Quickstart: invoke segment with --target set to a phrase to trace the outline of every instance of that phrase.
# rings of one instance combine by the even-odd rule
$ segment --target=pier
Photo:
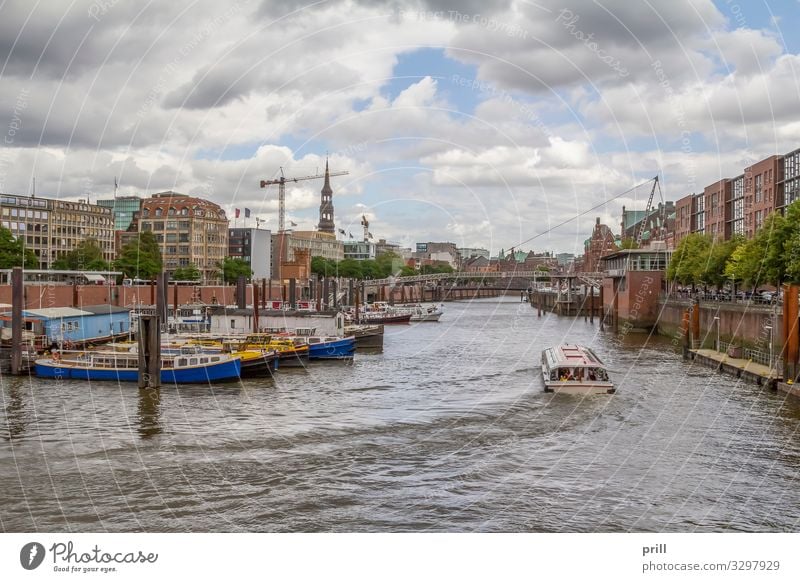
[[[687,351],[687,358],[708,367],[714,368],[721,372],[749,382],[770,387],[776,389],[778,383],[782,381],[782,375],[776,370],[776,366],[771,367],[755,362],[751,359],[731,357],[724,352],[708,349],[692,349]]]

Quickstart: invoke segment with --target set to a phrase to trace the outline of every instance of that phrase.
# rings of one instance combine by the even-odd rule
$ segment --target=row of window
[[[167,212],[165,213],[163,208],[157,207],[152,212],[147,208],[142,209],[142,218],[149,218],[151,215],[155,217],[170,216],[188,216],[192,215],[198,217],[204,217],[208,214],[210,218],[226,219],[224,211],[220,211],[218,214],[211,210],[210,209],[207,213],[206,210],[198,207],[193,207],[191,210],[186,207],[179,209],[172,207],[168,208]]]

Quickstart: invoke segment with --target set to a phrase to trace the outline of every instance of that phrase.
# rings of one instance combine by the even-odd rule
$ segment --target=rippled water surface
[[[383,354],[358,354],[353,365],[314,364],[307,370],[282,370],[275,379],[208,386],[166,386],[156,396],[128,384],[75,382],[3,377],[0,425],[0,529],[7,531],[641,531],[797,531],[800,514],[800,405],[778,394],[682,361],[677,347],[669,338],[619,337],[577,318],[537,317],[534,309],[510,299],[447,304],[442,322],[387,328]],[[538,364],[542,347],[563,341],[592,344],[613,370],[618,394],[583,398],[543,393]]]

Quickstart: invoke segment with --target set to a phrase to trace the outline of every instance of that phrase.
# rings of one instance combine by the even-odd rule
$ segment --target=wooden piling
[[[259,330],[259,312],[258,289],[258,284],[255,282],[253,282],[253,332],[258,334]]]
[[[784,364],[783,377],[785,382],[791,379],[794,383],[798,377],[798,359],[800,359],[800,334],[798,318],[800,317],[800,306],[798,303],[798,294],[800,291],[800,285],[785,284],[783,288],[784,292],[783,317],[783,345],[782,349]]]
[[[158,315],[140,315],[139,319],[138,340],[138,360],[139,370],[138,385],[140,389],[147,388],[161,388],[161,359],[160,355],[161,339],[161,323]]]
[[[22,373],[22,337],[23,317],[22,317],[24,298],[23,272],[22,267],[14,267],[12,270],[11,280],[12,284],[12,326],[11,359],[10,363],[11,367],[11,374],[16,375]]]
[[[591,298],[590,301],[590,311],[589,313],[590,323],[593,324],[594,320],[595,300],[594,287],[589,285],[588,289]]]
[[[297,300],[296,295],[296,285],[297,283],[295,278],[289,278],[289,301],[291,310],[296,310],[297,306],[296,304]]]
[[[157,277],[156,284],[156,313],[159,317],[159,325],[166,325],[168,321],[168,297],[169,275],[167,272],[163,272]]]

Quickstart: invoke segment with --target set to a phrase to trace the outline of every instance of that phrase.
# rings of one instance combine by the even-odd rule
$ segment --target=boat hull
[[[440,312],[438,313],[432,313],[426,314],[412,315],[410,322],[438,322],[441,317],[444,314]]]
[[[578,395],[609,394],[614,394],[616,390],[613,385],[609,383],[589,383],[567,382],[548,382],[545,382],[545,392]]]
[[[99,381],[137,382],[139,378],[139,369],[129,368],[114,369],[110,368],[92,368],[61,364],[47,360],[38,360],[35,365],[35,371],[38,377]],[[241,371],[241,363],[238,358],[203,366],[174,369],[161,369],[161,382],[183,384],[218,382],[231,381],[239,379]]]
[[[361,315],[361,323],[368,324],[406,324],[410,322],[412,314],[383,315]]]
[[[261,357],[255,358],[242,359],[241,371],[240,376],[244,378],[266,377],[271,375],[273,371],[277,369],[278,365],[278,358],[273,354],[266,354]]]
[[[278,356],[278,366],[281,368],[294,368],[307,367],[309,360],[309,354],[307,350],[301,353],[295,352],[280,352]]]
[[[353,359],[357,340],[353,337],[349,337],[333,341],[316,344],[309,344],[309,359],[314,360],[335,359],[333,360],[348,359]]]

